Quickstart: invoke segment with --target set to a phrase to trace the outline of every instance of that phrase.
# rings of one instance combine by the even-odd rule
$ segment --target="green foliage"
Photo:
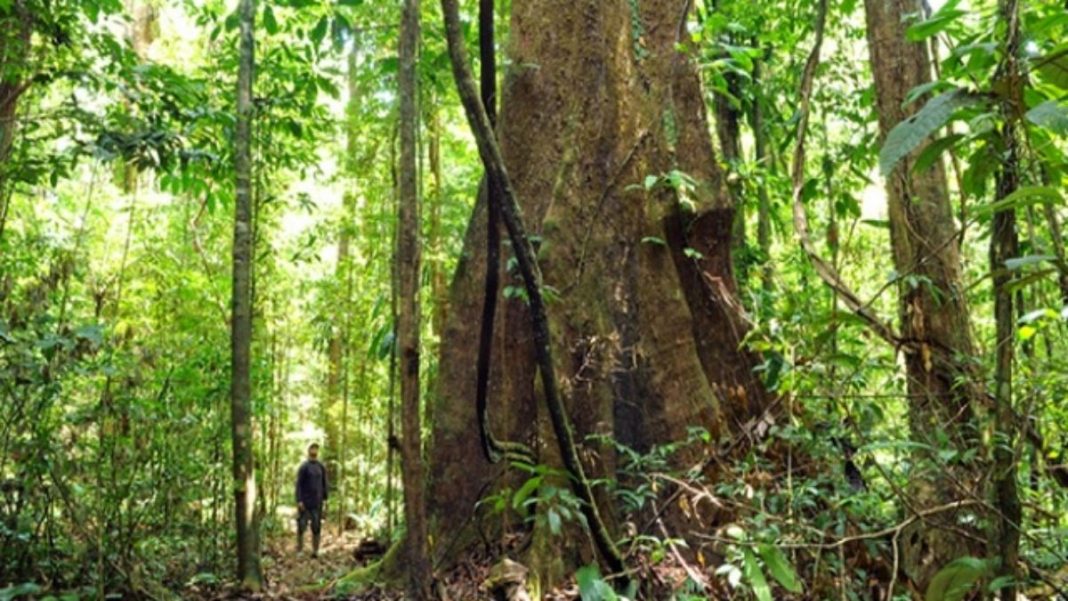
[[[758,601],[771,601],[772,597],[771,590],[763,571],[757,560],[756,556],[749,548],[743,549],[744,565],[744,574],[754,593]]]
[[[967,14],[967,10],[956,8],[961,4],[960,0],[952,0],[944,4],[933,14],[928,18],[914,24],[907,29],[907,38],[913,42],[918,42],[943,32],[962,16]]]
[[[946,125],[959,109],[976,105],[983,100],[981,96],[962,89],[957,89],[932,98],[917,113],[895,126],[888,135],[879,156],[880,170],[884,176],[889,175],[898,163],[916,149],[930,136],[939,129]]]
[[[596,564],[593,564],[582,567],[577,571],[576,576],[580,594],[582,601],[619,601],[626,598],[619,597],[612,588],[601,576],[599,568]]]
[[[1042,103],[1028,111],[1025,115],[1027,120],[1056,134],[1062,136],[1068,136],[1068,104],[1053,100],[1049,100]]]
[[[0,81],[28,83],[18,101],[11,154],[0,161],[0,500],[0,598],[148,598],[163,588],[219,586],[230,572],[229,413],[228,315],[236,26],[228,3],[212,0],[154,3],[169,18],[151,52],[140,57],[129,44],[127,7],[120,0],[22,1],[34,13],[27,60],[0,59]],[[628,556],[650,570],[677,571],[679,550],[707,582],[674,580],[660,598],[866,598],[868,583],[890,569],[891,545],[881,538],[852,544],[846,561],[815,549],[833,540],[892,527],[907,510],[897,493],[924,472],[987,460],[990,448],[1010,442],[980,414],[980,444],[961,448],[938,431],[920,441],[910,436],[910,387],[900,368],[904,350],[881,344],[819,282],[790,229],[791,178],[785,167],[796,145],[799,70],[811,46],[812,2],[788,11],[776,3],[697,2],[678,49],[698,62],[709,108],[718,93],[739,113],[743,156],[726,167],[746,237],[732,248],[753,352],[778,412],[736,439],[695,427],[687,439],[638,451],[608,437],[589,437],[589,450],[607,454],[615,470],[594,482],[613,509]],[[1023,561],[1051,574],[1063,569],[1068,543],[1064,518],[1068,496],[1049,474],[1066,460],[1060,433],[1068,430],[1066,322],[1060,287],[1068,125],[1068,24],[1057,2],[1021,3],[1021,68],[1026,74],[1016,112],[1001,109],[1007,86],[999,74],[1004,30],[991,1],[946,3],[930,16],[909,21],[909,39],[940,46],[940,79],[911,91],[907,105],[924,104],[879,147],[871,77],[864,58],[863,2],[831,2],[830,52],[818,69],[803,192],[815,239],[873,312],[892,322],[903,294],[922,290],[938,301],[962,294],[974,314],[975,355],[955,358],[972,369],[956,383],[988,387],[994,345],[986,248],[995,211],[1016,210],[1022,250],[1004,263],[1019,299],[1014,411],[1033,435],[1012,441],[1025,503]],[[330,469],[343,472],[343,510],[359,513],[361,530],[388,542],[401,535],[384,441],[391,422],[390,360],[397,350],[392,311],[396,5],[358,0],[281,0],[258,3],[255,187],[257,197],[254,371],[258,477],[268,538],[288,528],[290,477],[305,443],[324,441]],[[420,64],[424,150],[437,143],[442,177],[422,172],[427,269],[423,311],[429,322],[443,314],[450,275],[478,258],[460,256],[482,170],[459,113],[433,3],[424,3],[427,17]],[[956,235],[948,243],[961,258],[962,288],[938,291],[929,278],[891,269],[889,223],[878,173],[888,174],[911,156],[911,178],[947,159]],[[553,546],[582,545],[583,508],[557,465],[520,466],[519,479],[492,489],[483,501],[503,523],[546,530]],[[667,158],[624,171],[620,197],[607,196],[605,220],[676,199],[688,216],[703,216],[702,185]],[[991,575],[985,561],[966,557],[945,567],[927,591],[927,599],[961,600]],[[999,135],[1007,126],[1020,130],[1022,187],[999,201],[993,197],[995,175],[1008,160]],[[701,546],[687,543],[687,532],[660,532],[648,517],[663,510],[701,518],[695,508],[728,517],[702,531]],[[625,36],[639,78],[650,68],[642,1],[631,0]],[[635,598],[636,590],[618,593],[592,564],[575,574],[583,599]],[[662,255],[668,234],[619,228],[621,248],[641,244],[641,257]],[[435,391],[441,323],[424,328],[425,390]],[[568,270],[548,267],[544,293],[553,304],[570,302]],[[656,391],[629,391],[624,370],[613,365],[611,386],[596,391],[654,403]],[[636,363],[668,360],[662,348],[645,339],[625,343]],[[710,378],[710,409],[727,415],[740,399]],[[672,144],[684,135],[671,108],[660,106],[654,124]],[[593,321],[645,320],[657,309],[653,290],[632,316],[590,314]],[[14,2],[0,0],[0,36],[10,43]],[[537,70],[503,61],[505,82]],[[603,166],[612,174],[624,157],[606,146]],[[527,291],[510,280],[502,296],[525,301]],[[862,475],[859,490],[843,474],[849,464]],[[707,291],[716,299],[722,282],[709,272]],[[539,230],[542,250],[554,242],[552,232]],[[714,260],[685,245],[683,257]],[[511,48],[502,14],[500,48]],[[339,259],[341,234],[348,236],[349,255]],[[664,505],[679,481],[690,487]],[[587,326],[567,323],[554,336]],[[768,148],[757,158],[757,132]]]
[[[944,567],[934,576],[925,593],[924,601],[961,601],[989,571],[989,561],[972,557],[962,557],[955,560]]]

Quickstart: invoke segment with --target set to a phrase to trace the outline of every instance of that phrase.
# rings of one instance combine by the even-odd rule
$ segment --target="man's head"
[[[307,448],[308,457],[309,459],[316,460],[318,456],[319,452],[320,445],[317,443],[313,443]]]

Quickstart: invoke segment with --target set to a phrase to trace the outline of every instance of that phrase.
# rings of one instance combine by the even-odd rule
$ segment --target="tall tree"
[[[540,279],[534,291],[554,299],[538,308],[525,274],[526,295],[512,294],[497,314],[489,396],[492,429],[505,440],[556,440],[558,444],[536,445],[537,461],[574,470],[565,439],[570,425],[586,474],[611,477],[616,461],[613,446],[588,440],[587,435],[603,434],[641,451],[671,440],[685,440],[690,427],[702,426],[721,435],[737,434],[766,407],[767,396],[752,371],[758,357],[739,348],[746,331],[732,271],[730,241],[734,212],[713,154],[700,80],[688,55],[679,52],[689,1],[608,3],[597,0],[541,0],[512,4],[510,58],[497,143],[463,56],[455,0],[443,0],[455,76],[485,164],[505,198],[502,213],[517,259],[522,245],[539,244]],[[481,313],[489,206],[482,194],[468,230],[452,290],[443,340],[431,456],[431,507],[436,553],[447,554],[472,541],[471,516],[481,493],[489,489],[498,472],[483,456],[478,441],[478,417],[473,405],[477,378],[469,356],[480,332],[470,327]],[[563,564],[583,561],[577,545],[563,553]],[[550,324],[547,333],[534,317],[543,308]],[[548,354],[556,380],[547,382],[544,360]],[[558,393],[565,404],[559,416],[550,396]],[[597,546],[609,566],[611,549]],[[502,266],[504,281],[514,277]]]
[[[417,147],[418,122],[416,65],[420,32],[420,0],[404,0],[399,47],[399,101],[400,105],[399,210],[396,263],[398,286],[397,342],[399,350],[402,423],[402,471],[406,528],[406,551],[408,558],[408,595],[418,601],[430,598],[430,565],[427,555],[427,530],[425,496],[425,472],[422,454],[420,408],[420,292],[421,281],[420,214]]]
[[[1016,447],[1017,427],[1013,403],[1013,383],[1016,330],[1013,284],[1017,278],[1007,262],[1019,256],[1020,248],[1015,207],[1010,204],[994,210],[989,248],[989,266],[993,282],[995,329],[995,376],[994,380],[995,426],[993,488],[998,513],[990,542],[999,559],[998,575],[1008,577],[1000,590],[1002,599],[1017,599],[1017,587],[1020,529],[1022,510],[1017,486]],[[1018,0],[999,0],[998,9],[1005,32],[1002,58],[995,80],[1005,83],[1006,92],[1001,98],[1000,108],[1003,120],[998,149],[1002,160],[995,178],[996,201],[1003,201],[1018,190],[1021,184],[1021,147],[1018,130],[1026,105],[1023,94],[1023,75],[1018,62],[1022,44]]]
[[[767,292],[773,288],[773,269],[770,258],[772,241],[771,230],[771,204],[767,181],[773,170],[772,160],[768,150],[768,134],[765,121],[764,108],[765,98],[761,88],[764,57],[754,61],[751,86],[755,91],[749,106],[749,120],[753,132],[754,152],[754,160],[764,174],[757,183],[758,203],[757,241],[761,254],[761,276],[762,288]]]
[[[256,482],[254,474],[250,363],[252,332],[251,292],[252,248],[251,132],[253,115],[252,93],[254,74],[254,28],[255,0],[241,0],[239,6],[239,62],[236,101],[237,115],[234,140],[234,162],[236,182],[233,258],[231,337],[231,415],[233,467],[237,545],[237,579],[248,590],[261,590],[263,581],[260,565],[256,514]]]
[[[938,447],[944,444],[961,451],[978,444],[974,410],[986,392],[972,360],[975,352],[962,277],[959,236],[954,223],[944,167],[940,160],[926,169],[913,169],[922,147],[900,162],[885,180],[893,257],[898,279],[900,334],[903,343],[909,400],[909,423],[913,439]],[[931,64],[926,43],[907,40],[908,15],[922,14],[921,0],[866,0],[868,41],[877,97],[876,106],[882,136],[913,114],[927,98],[905,104],[910,91],[931,81]],[[960,535],[961,514],[959,510],[939,513],[917,522],[902,537],[903,570],[922,590],[937,571],[954,558],[971,553],[981,554],[972,537]],[[938,464],[933,455],[918,450],[917,472],[910,482],[911,510],[923,510],[968,498],[980,488],[979,466],[962,462],[953,467]],[[941,433],[948,435],[946,443],[939,442]]]
[[[29,56],[33,26],[33,13],[23,0],[14,0],[0,15],[0,99],[0,238],[2,238],[10,208],[12,171],[10,161],[17,122],[16,118],[19,100],[29,87],[31,79],[27,69],[27,60]]]

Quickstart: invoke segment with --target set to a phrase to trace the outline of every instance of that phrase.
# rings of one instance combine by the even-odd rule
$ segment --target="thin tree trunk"
[[[758,210],[757,239],[762,261],[761,278],[762,288],[769,293],[773,286],[773,269],[770,262],[771,244],[771,206],[767,183],[768,176],[772,173],[774,168],[767,151],[768,134],[764,118],[763,99],[759,94],[752,99],[750,119],[753,132],[755,160],[763,175],[757,185],[758,195]],[[760,91],[763,59],[754,62],[753,73],[753,89]]]
[[[418,193],[417,139],[418,127],[416,63],[420,36],[420,0],[404,0],[399,49],[400,149],[399,182],[399,212],[396,261],[398,280],[398,322],[397,327],[399,355],[402,422],[402,471],[406,528],[406,551],[408,559],[408,595],[415,601],[430,599],[430,566],[427,554],[427,531],[425,497],[425,473],[422,456],[420,409],[420,288],[421,281],[420,208]]]
[[[390,301],[391,305],[390,320],[392,335],[388,368],[387,435],[387,487],[386,491],[387,513],[387,532],[392,539],[392,529],[396,525],[395,492],[395,454],[399,450],[395,431],[397,355],[398,350],[397,335],[398,296],[397,229],[394,218],[394,227],[390,230],[392,252],[390,264]],[[390,163],[394,210],[398,200],[398,181],[396,147],[395,140],[390,141]]]
[[[1018,570],[1020,529],[1022,514],[1017,482],[1016,451],[1017,427],[1013,402],[1013,379],[1016,330],[1012,286],[1016,278],[1005,262],[1019,256],[1019,245],[1015,207],[1009,206],[994,212],[989,250],[989,266],[993,282],[996,341],[995,386],[994,394],[995,410],[994,469],[993,480],[995,504],[998,511],[992,544],[1000,561],[997,570],[997,575],[1009,577],[1000,590],[1002,599],[1016,599]],[[1002,98],[1001,167],[996,176],[996,199],[1001,200],[1018,190],[1021,184],[1020,167],[1020,147],[1017,129],[1024,106],[1022,90],[1022,75],[1017,61],[1021,43],[1018,4],[1018,0],[999,0],[998,8],[1007,29],[1003,58],[998,70],[998,80],[1006,82],[1008,93]]]
[[[346,466],[348,440],[348,416],[350,400],[350,386],[351,338],[353,291],[353,271],[351,258],[346,256],[344,267],[346,280],[345,289],[345,296],[341,304],[344,313],[343,326],[341,337],[342,354],[340,363],[341,367],[342,389],[342,407],[339,446],[336,450],[338,465],[336,480],[338,513],[338,533],[340,537],[344,530],[344,520],[346,501],[347,479]],[[346,219],[350,218],[347,214]]]
[[[0,239],[2,239],[10,209],[10,202],[13,191],[11,159],[17,123],[16,119],[19,100],[29,87],[31,73],[27,73],[26,63],[30,52],[33,16],[30,10],[26,8],[24,0],[15,0],[5,18],[0,20],[0,100]]]
[[[939,161],[923,172],[914,171],[913,164],[921,148],[901,162],[886,180],[893,260],[899,279],[899,316],[910,402],[909,421],[913,439],[938,446],[939,433],[947,435],[952,449],[961,451],[979,444],[974,410],[985,395],[982,378],[971,365],[974,350],[968,308],[961,275],[961,262],[943,163]],[[882,136],[921,107],[923,100],[903,107],[908,91],[931,81],[928,47],[924,42],[909,42],[906,36],[907,16],[921,12],[920,0],[866,0],[869,48],[877,95],[876,105]],[[971,540],[956,533],[964,517],[950,513],[940,515],[941,519],[919,521],[902,534],[902,570],[923,591],[936,572],[956,557],[984,552]],[[968,497],[982,490],[980,465],[961,464],[953,467],[942,464],[935,454],[918,450],[907,503],[912,512]],[[912,286],[906,276],[917,276],[924,284]]]
[[[441,119],[439,111],[434,110],[428,124],[429,135],[428,152],[428,160],[432,178],[432,189],[429,216],[428,245],[431,255],[429,260],[431,293],[433,308],[432,324],[435,333],[439,334],[443,331],[448,306],[447,289],[443,264],[442,211],[445,199],[441,154]]]
[[[256,490],[252,446],[252,416],[250,371],[252,324],[250,280],[252,269],[252,203],[250,147],[253,112],[252,98],[254,59],[254,34],[255,0],[241,0],[239,7],[240,23],[240,50],[237,92],[237,117],[234,142],[236,182],[233,257],[232,319],[231,328],[232,360],[231,383],[231,419],[233,454],[233,486],[235,498],[235,519],[237,539],[237,579],[245,589],[256,591],[261,590],[263,581],[260,566],[255,508]]]
[[[727,190],[735,207],[735,215],[731,235],[732,250],[740,257],[746,245],[746,214],[743,195],[742,181],[738,171],[742,158],[740,120],[742,111],[734,104],[741,95],[741,85],[737,74],[729,73],[724,76],[727,82],[727,93],[714,93],[714,111],[717,135],[720,143],[723,160],[727,166]],[[737,270],[739,279],[744,285],[745,275],[741,270]]]

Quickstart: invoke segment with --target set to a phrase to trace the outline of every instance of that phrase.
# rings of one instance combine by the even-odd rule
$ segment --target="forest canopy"
[[[1063,225],[1068,215],[1068,5],[1062,0],[478,0],[0,0],[0,601],[19,599],[806,599],[1068,599],[1068,268]]]

